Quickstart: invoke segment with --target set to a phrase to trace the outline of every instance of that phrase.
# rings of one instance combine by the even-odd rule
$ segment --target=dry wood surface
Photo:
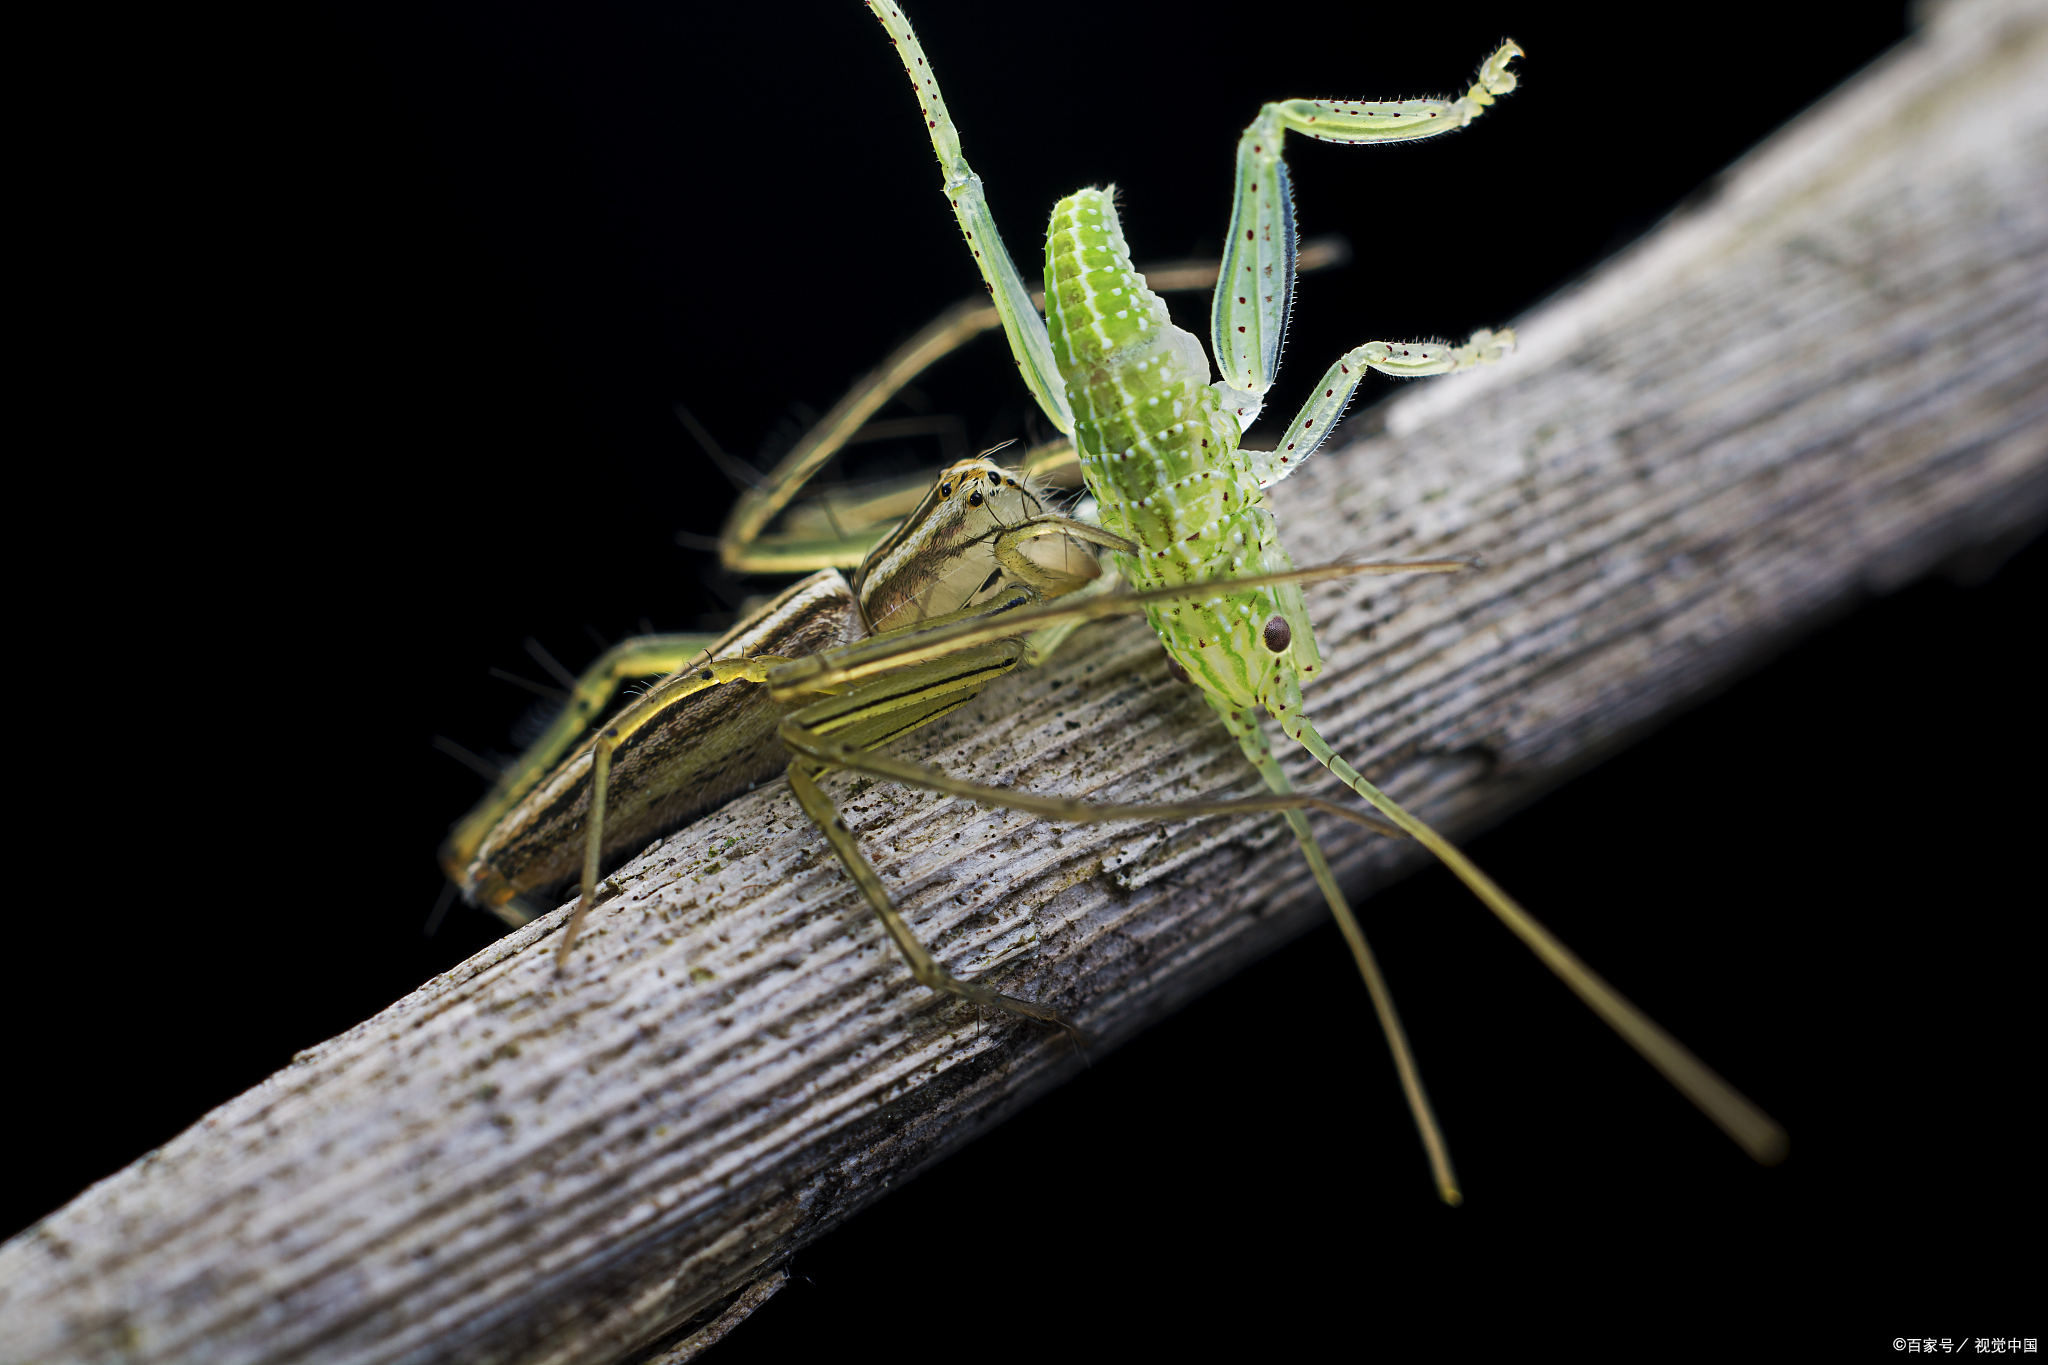
[[[1945,8],[1927,29],[1746,158],[1658,231],[1522,320],[1519,354],[1480,376],[1426,382],[1358,421],[1272,498],[1296,560],[1478,552],[1483,571],[1411,582],[1366,580],[1310,593],[1328,668],[1308,699],[1317,724],[1369,775],[1449,833],[1469,832],[1746,669],[1851,600],[2022,535],[2048,514],[2048,16],[2040,5],[1987,0]],[[1059,1035],[933,997],[918,987],[780,781],[653,846],[618,875],[626,893],[595,912],[566,975],[551,960],[561,913],[528,926],[294,1063],[0,1248],[0,1361],[598,1361],[687,1359],[774,1291],[789,1253],[1081,1065]],[[1070,1012],[1108,1048],[1325,914],[1295,847],[1276,818],[1068,828],[841,775],[828,784],[910,920],[951,969]],[[1237,749],[1137,621],[1085,629],[1049,668],[1013,678],[895,749],[973,780],[1128,802],[1259,790]],[[1416,867],[1419,850],[1325,823],[1321,831],[1345,885],[1362,895]],[[1299,751],[1286,756],[1297,782],[1329,787]]]

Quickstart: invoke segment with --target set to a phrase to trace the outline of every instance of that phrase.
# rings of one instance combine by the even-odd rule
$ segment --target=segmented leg
[[[826,567],[858,566],[869,547],[827,542],[773,543],[764,534],[768,526],[806,484],[895,394],[932,363],[1002,320],[983,301],[970,299],[952,306],[902,345],[848,391],[767,474],[764,488],[742,491],[727,519],[720,541],[720,557],[726,568],[745,573],[795,573]]]
[[[981,182],[964,158],[959,139],[925,55],[907,19],[887,0],[869,0],[869,8],[882,23],[913,85],[942,170],[944,191],[998,312],[1024,382],[1054,427],[1065,435],[1073,434],[1073,420],[1045,324],[1032,304],[1031,296],[1001,239],[986,203]]]
[[[614,718],[592,742],[591,794],[585,827],[585,851],[579,898],[556,946],[557,967],[565,967],[586,916],[597,902],[598,875],[601,868],[609,777],[613,753],[644,724],[656,718],[654,709],[636,705]],[[733,681],[766,682],[770,669],[788,661],[774,655],[694,663],[687,677],[676,671],[661,690],[672,701]]]
[[[1398,838],[1398,831],[1361,813],[1312,796],[1292,793],[1238,799],[1131,805],[1099,804],[965,782],[934,768],[869,752],[869,742],[882,742],[962,704],[984,685],[973,673],[1001,661],[1002,656],[972,651],[945,662],[953,666],[922,665],[911,672],[927,684],[917,689],[895,675],[801,710],[784,722],[781,734],[796,757],[789,774],[794,791],[898,946],[919,981],[930,988],[1078,1030],[1063,1017],[1047,1008],[962,982],[943,970],[919,942],[828,799],[815,784],[815,774],[836,767],[1047,818],[1077,823],[1192,818],[1280,811],[1297,817],[1303,809],[1318,809]],[[918,708],[913,718],[901,718],[900,708]],[[1005,650],[1013,667],[1018,652]]]
[[[1356,144],[1410,141],[1462,128],[1517,83],[1507,64],[1522,51],[1509,41],[1486,61],[1466,94],[1457,100],[1343,101],[1290,100],[1266,104],[1239,140],[1230,233],[1212,307],[1212,353],[1227,385],[1261,402],[1277,372],[1295,282],[1295,226],[1289,178],[1281,153],[1285,132],[1293,130],[1324,141]]]
[[[1001,595],[976,612],[958,614],[964,619],[932,622],[889,639],[876,638],[798,659],[777,668],[768,681],[777,701],[793,701],[897,669],[904,664],[940,658],[972,646],[1071,622],[1088,622],[1133,614],[1155,604],[1201,599],[1220,592],[1236,593],[1282,585],[1304,585],[1370,575],[1384,576],[1467,571],[1479,562],[1471,556],[1451,558],[1340,563],[1241,576],[1225,580],[1199,580],[1140,593],[1120,592],[1078,601],[1078,593],[1051,604],[1023,609],[1031,594],[1020,587],[1021,599]]]
[[[847,769],[1070,822],[1196,818],[1201,816],[1317,810],[1397,838],[1399,829],[1322,798],[1300,794],[1144,805],[1101,805],[961,782],[933,769],[868,752],[959,707],[1018,665],[1027,649],[1019,636],[1035,629],[1134,613],[1149,603],[1213,591],[1200,583],[1147,594],[1119,594],[1022,610],[1035,600],[1034,590],[1019,582],[981,607],[933,618],[922,625],[798,659],[762,657],[704,663],[663,683],[663,694],[673,699],[736,680],[767,683],[777,701],[801,704],[778,732],[797,763]],[[556,947],[557,964],[564,967],[597,896],[611,755],[651,713],[631,709],[611,722],[592,744],[591,792],[579,899]],[[1456,571],[1470,566],[1466,559],[1327,566],[1250,579],[1246,583],[1315,581],[1359,575]],[[871,902],[883,894],[850,837],[833,845]],[[1036,523],[1009,532],[998,547],[1012,552],[1036,532]],[[1095,528],[1085,528],[1093,537],[1116,540]],[[982,1002],[1011,1009],[998,998]]]
[[[1038,1004],[954,978],[924,947],[889,898],[886,891],[829,798],[814,782],[818,767],[800,761],[791,765],[789,779],[793,792],[814,823],[819,827],[908,963],[916,980],[927,988],[1063,1027],[1079,1042],[1086,1042],[1084,1033],[1061,1013]]]
[[[1336,754],[1302,714],[1298,687],[1275,716],[1288,733],[1338,777],[1438,857],[1482,902],[1544,962],[1561,980],[1718,1126],[1760,1163],[1771,1164],[1783,1159],[1788,1146],[1784,1130],[1600,977],[1446,839],[1388,797]]]
[[[695,633],[649,635],[624,639],[603,652],[575,681],[563,710],[515,763],[501,774],[486,797],[450,831],[440,850],[440,863],[451,882],[459,883],[486,835],[517,802],[556,765],[597,715],[603,712],[626,681],[674,673],[721,637]],[[527,917],[508,905],[506,917],[516,926]]]
[[[1424,1087],[1398,1010],[1373,952],[1302,811],[1290,810],[1285,815],[1367,986],[1428,1159],[1441,1200],[1452,1206],[1462,1204],[1462,1194],[1448,1154],[1447,1144]],[[1292,793],[1293,787],[1275,757],[1255,712],[1234,712],[1211,696],[1210,703],[1274,793]]]
[[[1401,378],[1451,373],[1499,361],[1513,350],[1517,340],[1512,329],[1481,329],[1462,347],[1439,342],[1370,342],[1353,349],[1331,367],[1272,451],[1239,449],[1262,490],[1295,472],[1317,450],[1342,417],[1367,369]]]

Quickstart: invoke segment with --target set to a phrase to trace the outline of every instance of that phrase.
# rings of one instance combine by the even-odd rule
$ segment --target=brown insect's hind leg
[[[826,838],[903,955],[920,985],[1061,1027],[1078,1043],[1085,1042],[1085,1034],[1071,1020],[1049,1008],[959,980],[946,970],[917,939],[910,926],[890,900],[882,884],[832,803],[814,779],[820,768],[800,760],[791,764],[789,782],[801,805]]]

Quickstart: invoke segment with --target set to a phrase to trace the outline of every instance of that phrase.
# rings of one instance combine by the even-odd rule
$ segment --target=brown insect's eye
[[[1180,683],[1192,685],[1192,678],[1178,660],[1169,655],[1167,661],[1168,672]]]
[[[951,492],[951,485],[950,482],[940,484],[939,491],[942,497],[949,497]]]
[[[969,501],[971,506],[979,507],[983,501],[983,497],[981,493],[977,491],[970,496]]]
[[[1266,622],[1263,632],[1263,642],[1270,651],[1277,654],[1286,651],[1291,643],[1291,629],[1285,618],[1279,615],[1274,615]]]

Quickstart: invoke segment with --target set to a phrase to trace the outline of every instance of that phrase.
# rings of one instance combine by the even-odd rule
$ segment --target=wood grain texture
[[[1950,7],[1935,25],[1736,166],[1685,213],[1526,319],[1514,361],[1478,377],[1423,384],[1354,426],[1273,498],[1296,559],[1477,551],[1489,567],[1457,578],[1319,590],[1310,596],[1329,669],[1308,700],[1319,726],[1371,776],[1454,832],[1473,829],[1742,671],[1852,601],[2021,534],[2048,514],[2048,23],[2037,4],[1986,2]],[[674,1339],[676,1360],[752,1308],[788,1253],[1080,1065],[1059,1037],[931,998],[915,985],[783,786],[775,783],[660,843],[620,873],[628,892],[595,914],[566,976],[549,959],[560,916],[541,920],[324,1045],[0,1248],[0,1360],[620,1361]],[[906,912],[949,967],[1070,1011],[1110,1046],[1324,913],[1290,840],[1272,819],[1075,829],[839,777],[830,787]],[[1124,800],[1254,790],[1241,758],[1137,622],[1082,632],[1052,668],[1016,678],[896,748],[969,778]],[[1411,869],[1415,850],[1322,829],[1345,883],[1362,893]]]

